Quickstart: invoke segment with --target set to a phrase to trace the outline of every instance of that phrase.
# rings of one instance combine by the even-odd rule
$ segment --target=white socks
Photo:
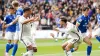
[[[33,56],[33,50],[29,50],[29,51],[23,54],[23,56]]]
[[[29,50],[28,52],[28,56],[33,56],[33,50]]]
[[[72,55],[71,51],[68,51],[68,53],[65,49],[64,51],[66,55],[67,56],[72,56]]]

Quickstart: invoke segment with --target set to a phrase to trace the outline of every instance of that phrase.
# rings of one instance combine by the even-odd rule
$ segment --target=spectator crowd
[[[69,21],[75,24],[76,22],[77,17],[82,14],[82,9],[87,6],[88,8],[89,6],[90,10],[89,15],[93,17],[91,17],[91,22],[93,23],[91,23],[94,27],[96,16],[95,17],[96,13],[96,8],[99,6],[100,7],[98,4],[100,4],[95,0],[18,0],[20,4],[19,6],[23,8],[28,7],[30,7],[33,11],[32,15],[30,16],[40,16],[40,20],[33,24],[36,24],[38,26],[37,29],[45,29],[43,30],[48,29],[52,29],[54,27],[60,27],[59,23],[60,19],[60,17],[65,16],[68,20]],[[0,23],[1,23],[3,19],[4,21],[4,17],[7,13],[8,15],[8,7],[12,4],[10,3],[14,0],[7,0],[3,1],[5,0],[0,0]],[[0,29],[1,31],[1,27]]]

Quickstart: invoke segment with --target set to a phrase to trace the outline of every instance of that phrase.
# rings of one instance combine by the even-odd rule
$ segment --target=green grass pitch
[[[36,42],[38,50],[37,54],[36,52],[35,55],[36,56],[65,56],[65,55],[61,47],[61,46],[64,42],[62,40],[58,40],[58,42],[56,42],[52,39],[37,39]],[[100,48],[98,48],[100,45],[100,44],[97,40],[93,39],[91,40],[93,44],[93,48],[91,56],[100,56]],[[82,43],[79,48],[79,50],[73,53],[73,56],[86,56],[86,49],[87,45],[84,43]],[[16,56],[22,56],[21,53],[26,52],[25,46],[21,43],[19,41],[19,47],[17,51]],[[7,41],[5,40],[0,40],[0,56],[4,56],[5,46],[5,45]],[[10,53],[11,55],[11,51],[12,51],[11,49]]]

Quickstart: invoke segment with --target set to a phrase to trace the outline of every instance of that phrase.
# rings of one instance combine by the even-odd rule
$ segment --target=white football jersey
[[[76,27],[76,26],[69,22],[67,22],[67,24],[65,28],[59,28],[57,29],[61,32],[64,32],[72,36],[75,36],[71,38],[77,38],[77,36],[81,36],[80,35]]]
[[[25,16],[20,16],[18,22],[19,22],[20,34],[21,38],[23,36],[31,36],[31,23],[30,22],[25,24],[21,24],[27,19],[29,19],[24,17]]]

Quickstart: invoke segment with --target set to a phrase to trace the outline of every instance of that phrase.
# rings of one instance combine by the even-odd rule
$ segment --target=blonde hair
[[[16,1],[12,1],[12,5],[15,7],[18,7],[19,6],[19,2],[15,0]]]

